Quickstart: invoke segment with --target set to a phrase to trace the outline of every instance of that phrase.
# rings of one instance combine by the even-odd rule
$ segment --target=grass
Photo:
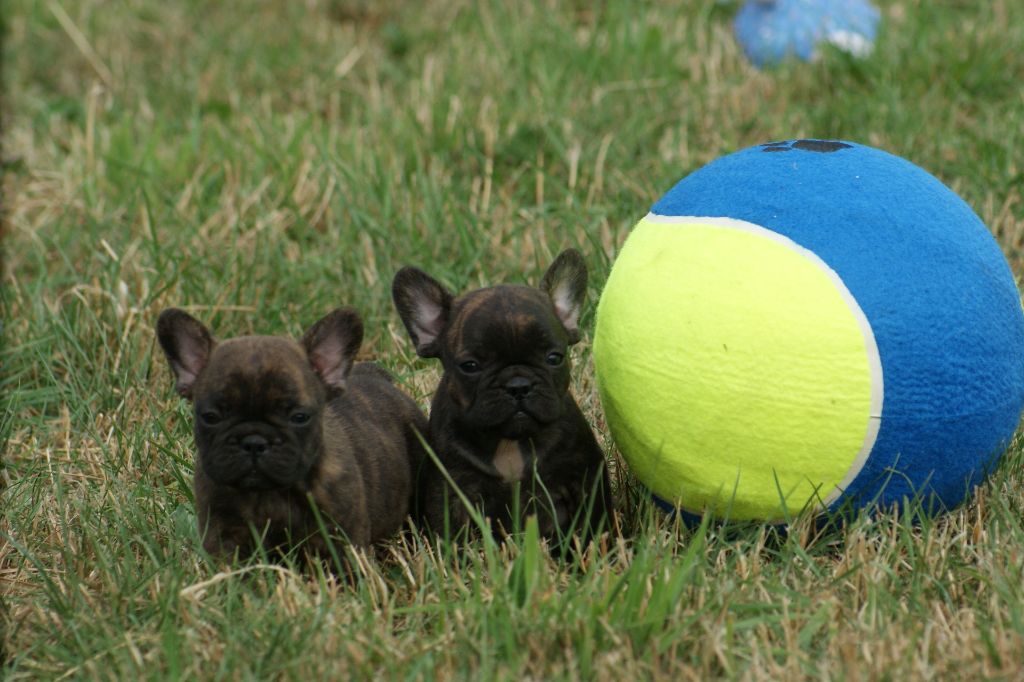
[[[499,281],[535,281],[558,251],[572,244],[585,252],[593,275],[585,330],[609,266],[632,224],[680,177],[728,151],[781,137],[840,137],[877,145],[917,162],[955,188],[990,226],[1017,274],[1023,266],[1024,6],[1014,1],[888,0],[876,53],[861,62],[830,53],[821,61],[760,73],[747,66],[729,34],[736,2],[632,3],[318,0],[223,3],[7,0],[4,13],[4,311],[0,434],[5,442],[0,550],[6,676],[24,678],[166,678],[779,679],[1019,678],[1024,672],[1024,461],[1019,441],[970,504],[919,525],[896,513],[858,519],[844,532],[819,533],[802,521],[787,535],[768,527],[681,527],[649,507],[603,429],[587,339],[576,352],[575,393],[612,459],[624,538],[607,538],[573,565],[552,562],[530,533],[503,547],[477,543],[462,553],[410,533],[360,560],[356,584],[254,560],[224,571],[199,557],[190,487],[192,452],[188,410],[175,395],[152,331],[163,307],[183,305],[223,336],[252,332],[296,334],[339,302],[357,306],[367,322],[366,356],[386,364],[424,407],[438,376],[435,365],[415,359],[388,298],[390,276],[401,264],[419,264],[457,288]]]

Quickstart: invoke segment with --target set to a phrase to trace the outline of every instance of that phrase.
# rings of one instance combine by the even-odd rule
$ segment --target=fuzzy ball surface
[[[793,56],[806,61],[816,58],[820,44],[830,44],[857,57],[867,56],[873,48],[880,17],[878,10],[866,0],[749,0],[741,8],[734,22],[734,29],[737,40],[752,63],[759,67],[771,65]]]
[[[933,509],[950,508],[965,499],[996,463],[1016,430],[1024,401],[1024,316],[1014,278],[994,238],[968,205],[929,173],[900,157],[849,141],[800,140],[765,144],[723,157],[683,179],[656,203],[630,234],[612,269],[598,305],[594,352],[600,395],[612,437],[641,482],[674,507],[697,514],[710,510],[734,519],[781,521],[807,508],[893,506],[918,497]]]

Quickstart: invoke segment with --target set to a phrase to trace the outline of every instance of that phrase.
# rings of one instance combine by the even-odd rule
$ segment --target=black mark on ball
[[[793,147],[801,150],[824,153],[829,153],[852,147],[852,145],[837,141],[831,140],[824,140],[802,139],[794,142]]]
[[[852,147],[852,145],[837,141],[830,140],[802,139],[793,142],[791,147],[789,142],[773,142],[761,145],[762,152],[787,152],[792,149],[796,149],[820,153],[829,153]]]

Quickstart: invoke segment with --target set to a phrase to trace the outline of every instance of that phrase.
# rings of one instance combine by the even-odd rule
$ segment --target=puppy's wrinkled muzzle
[[[258,422],[238,424],[215,440],[202,454],[203,466],[210,478],[219,483],[245,490],[267,490],[291,485],[303,475],[308,468],[295,444],[283,434],[266,424]]]

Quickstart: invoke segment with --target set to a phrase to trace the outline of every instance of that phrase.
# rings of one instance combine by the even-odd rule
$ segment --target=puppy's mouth
[[[471,409],[464,413],[464,422],[468,427],[483,430],[503,438],[514,438],[531,436],[561,418],[563,410],[561,402],[551,391],[544,388],[538,388],[527,395],[517,396],[511,395],[503,387],[499,390],[484,391],[473,400]]]
[[[232,485],[240,490],[256,492],[272,490],[281,487],[281,484],[273,480],[261,472],[254,466],[251,470],[238,479]]]
[[[537,421],[537,417],[524,405],[517,405],[514,411],[513,411],[511,419],[514,421],[523,421],[528,420],[533,421]]]
[[[504,421],[502,426],[506,436],[513,437],[520,437],[529,435],[536,430],[547,421],[540,417],[529,404],[523,401],[518,401],[512,408],[508,416]]]
[[[283,487],[282,483],[262,470],[257,462],[251,462],[244,464],[237,462],[229,467],[215,465],[206,467],[207,473],[214,481],[220,484],[230,486],[239,490],[252,492],[267,491]]]
[[[264,455],[256,457],[248,453],[228,449],[211,453],[203,458],[203,467],[208,476],[217,483],[250,492],[267,491],[289,487],[297,482],[303,476],[304,470],[295,460],[286,453]]]

